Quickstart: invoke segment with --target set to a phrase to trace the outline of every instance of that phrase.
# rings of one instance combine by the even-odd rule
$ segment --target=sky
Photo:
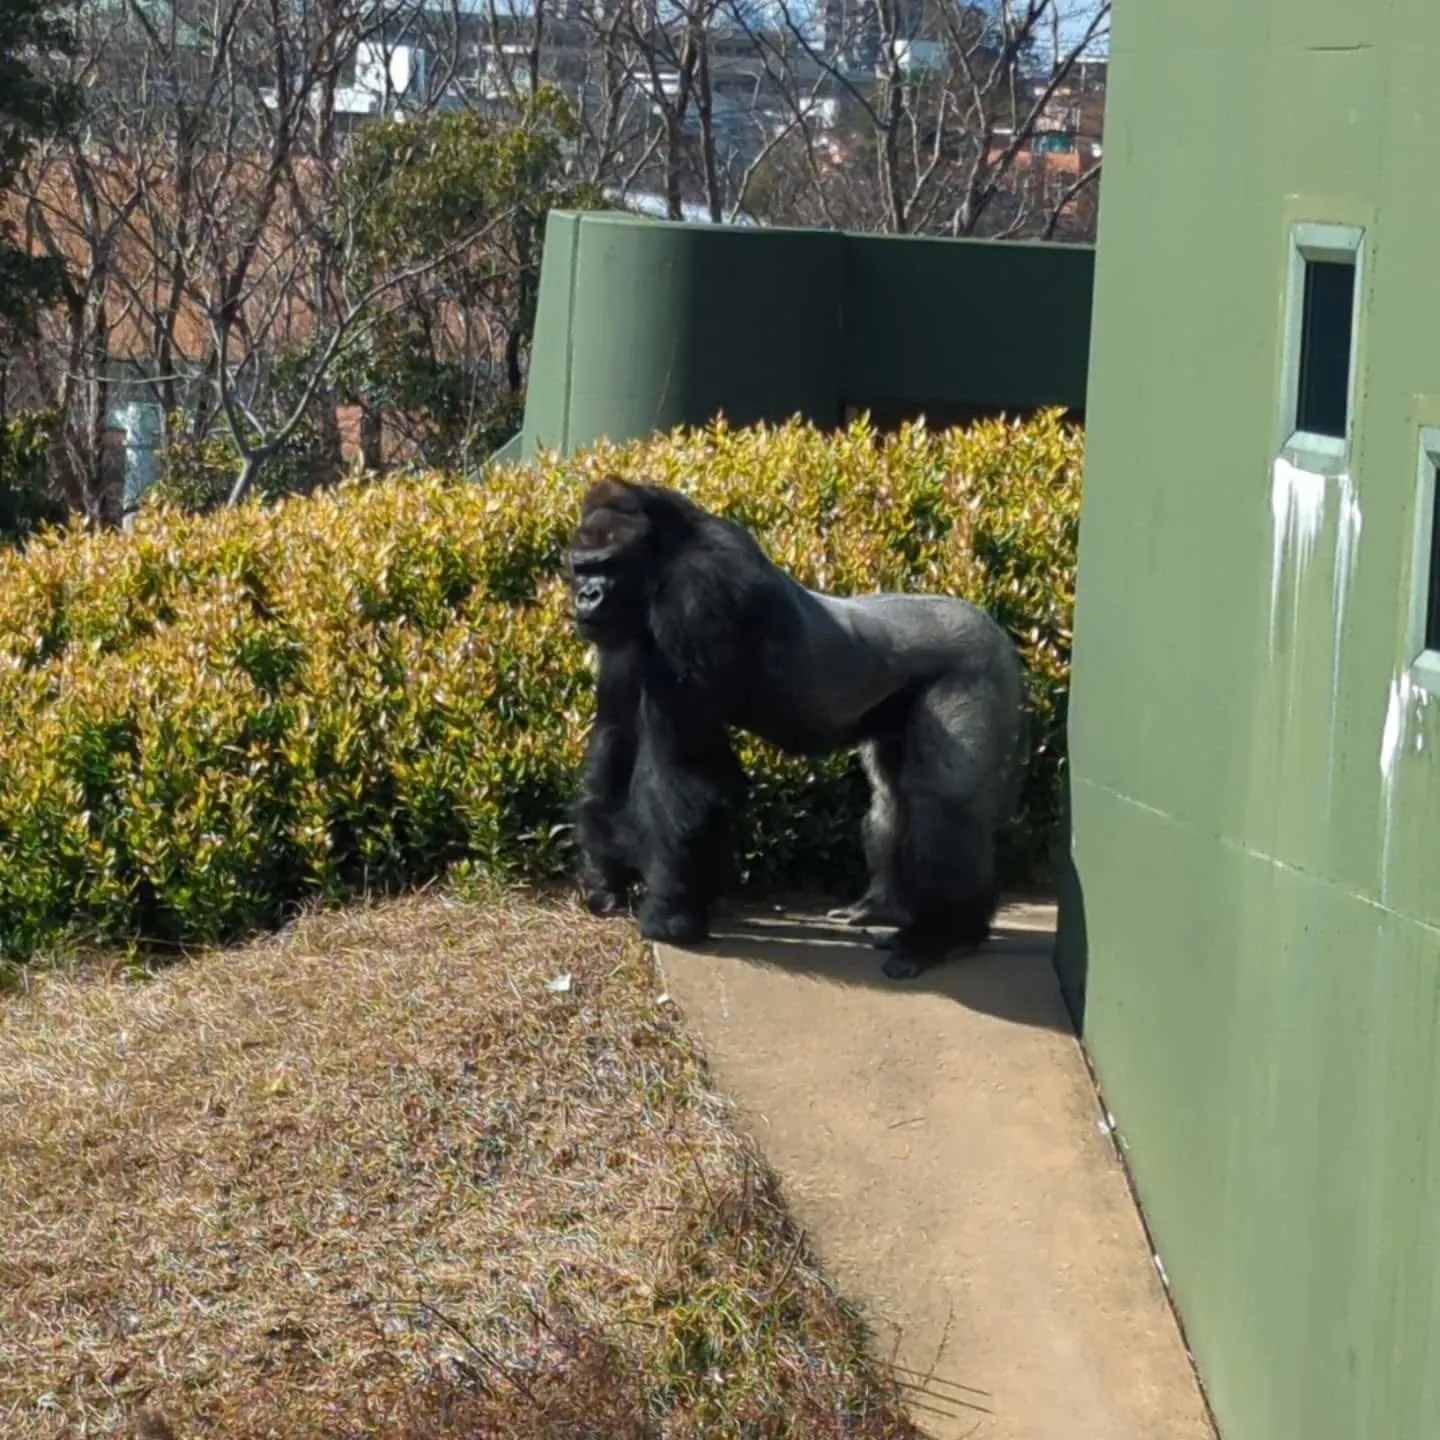
[[[1077,43],[1084,35],[1091,19],[1099,7],[1097,0],[1059,0],[1065,11],[1061,26],[1061,42],[1067,49]],[[1108,35],[1104,35],[1091,49],[1089,53],[1094,56],[1104,56],[1108,54]]]

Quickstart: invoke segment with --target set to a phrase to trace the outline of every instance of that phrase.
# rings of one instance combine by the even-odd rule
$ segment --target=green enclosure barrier
[[[551,212],[548,221],[522,445],[525,458],[548,448],[566,454],[602,436],[620,442],[683,424],[704,424],[721,413],[737,425],[802,416],[828,428],[863,408],[884,428],[923,413],[934,425],[1055,404],[1084,415],[1094,255],[1087,247],[851,235],[833,231],[747,228],[668,223],[628,215]]]
[[[1061,972],[1083,1001],[1084,1035],[1223,1440],[1437,1440],[1440,1427],[1440,698],[1421,633],[1435,531],[1429,432],[1440,424],[1440,285],[1435,284],[1440,191],[1430,180],[1440,128],[1440,5],[1428,0],[1372,5],[1293,0],[1129,0],[1116,6],[1106,102],[1104,171],[1068,727],[1074,863],[1061,909]],[[1349,367],[1347,432],[1333,461],[1288,440],[1301,418],[1301,377],[1338,351]],[[1321,289],[1337,253],[1352,265],[1352,302],[1328,332]]]

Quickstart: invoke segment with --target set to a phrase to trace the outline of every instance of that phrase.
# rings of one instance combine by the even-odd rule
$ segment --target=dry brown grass
[[[467,1437],[911,1436],[892,1392],[866,1357],[860,1325],[824,1283],[756,1157],[734,1131],[630,926],[595,922],[569,904],[435,894],[306,918],[276,938],[200,957],[150,980],[48,975],[0,1002],[0,1432],[6,1436]]]

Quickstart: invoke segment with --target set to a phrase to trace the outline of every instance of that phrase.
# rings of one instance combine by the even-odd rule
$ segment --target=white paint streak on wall
[[[1384,726],[1382,732],[1379,762],[1381,772],[1384,832],[1382,842],[1380,885],[1382,904],[1389,904],[1389,877],[1393,822],[1394,790],[1398,758],[1406,742],[1412,700],[1417,692],[1407,669],[1391,682]],[[1428,699],[1424,691],[1419,691],[1423,701]]]
[[[1338,687],[1338,666],[1341,632],[1351,590],[1356,553],[1363,526],[1363,518],[1352,478],[1347,474],[1339,476],[1340,505],[1336,533],[1334,567],[1334,621],[1336,678]]]
[[[1333,581],[1333,631],[1332,686],[1327,786],[1327,809],[1334,790],[1334,772],[1343,629],[1351,590],[1356,554],[1363,525],[1363,518],[1351,475],[1341,474],[1338,483],[1340,501],[1335,541]]]
[[[1269,654],[1274,659],[1275,631],[1282,574],[1288,556],[1294,567],[1293,590],[1293,611],[1297,618],[1301,582],[1324,518],[1325,477],[1297,468],[1282,456],[1275,460],[1272,472],[1271,504],[1272,524],[1272,560],[1269,626]]]
[[[1408,671],[1398,676],[1389,686],[1389,698],[1381,741],[1380,768],[1383,783],[1388,788],[1392,785],[1395,771],[1395,763],[1404,739],[1412,688],[1412,684]]]

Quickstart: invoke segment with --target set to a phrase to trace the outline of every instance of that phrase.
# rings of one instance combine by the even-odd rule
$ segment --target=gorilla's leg
[[[630,786],[634,741],[603,721],[597,721],[588,746],[581,796],[575,810],[575,836],[580,855],[579,877],[587,907],[596,915],[609,915],[626,910],[628,889],[640,878],[638,845],[630,815]]]
[[[580,855],[579,878],[587,907],[597,916],[625,911],[629,889],[639,878],[640,845],[632,817],[630,794],[637,753],[640,697],[640,666],[633,649],[601,653],[596,712],[583,763],[580,798],[575,808],[575,836]]]
[[[910,914],[896,935],[884,971],[894,979],[913,978],[956,946],[977,946],[986,940],[999,902],[995,858],[995,815],[1007,777],[1007,737],[988,722],[987,699],[953,681],[933,685],[918,701],[905,728],[898,787],[904,824],[894,853],[899,895]]]
[[[582,802],[576,821],[577,842],[581,851],[580,881],[586,905],[593,915],[604,916],[620,913],[627,909],[629,889],[642,877],[632,861],[635,850],[634,843],[627,838],[629,827],[625,815],[616,816],[597,808],[588,807]]]
[[[895,935],[883,969],[893,979],[913,978],[958,946],[979,946],[989,937],[991,922],[998,905],[993,842],[988,827],[954,801],[930,795],[915,798],[907,808],[907,825],[898,848],[905,890],[911,905],[911,916]]]
[[[851,925],[903,925],[909,916],[900,901],[895,870],[896,848],[904,820],[899,784],[902,749],[899,735],[888,735],[862,744],[860,754],[871,792],[870,805],[863,822],[862,832],[869,879],[864,895],[850,905],[829,911],[829,917]]]
[[[730,846],[733,814],[744,788],[744,777],[723,728],[691,716],[671,717],[647,695],[643,708],[641,743],[632,786],[631,803],[642,843],[642,864],[645,895],[637,917],[640,933],[646,939],[682,944],[698,943],[709,936],[709,909],[730,876],[732,860]]]

